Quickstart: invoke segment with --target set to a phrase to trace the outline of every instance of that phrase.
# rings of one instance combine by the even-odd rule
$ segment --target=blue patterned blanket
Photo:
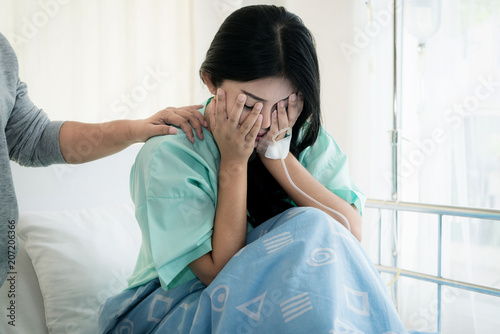
[[[99,317],[99,333],[318,333],[338,334],[343,333],[371,333],[382,334],[407,333],[400,320],[378,272],[359,243],[344,227],[322,211],[311,208],[293,208],[265,222],[249,233],[246,246],[232,258],[208,288],[196,279],[165,292],[156,279],[144,285],[124,292],[107,300],[101,307]]]

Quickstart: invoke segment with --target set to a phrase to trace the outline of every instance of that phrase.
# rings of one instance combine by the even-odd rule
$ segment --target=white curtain
[[[180,1],[77,1],[50,0],[46,1],[2,1],[1,31],[10,40],[19,58],[21,79],[27,82],[31,99],[54,119],[96,122],[112,119],[145,117],[167,106],[176,106],[199,103],[201,85],[196,73],[198,55],[215,32],[215,28],[223,19],[208,2]],[[212,17],[212,24],[206,24],[206,17]],[[203,23],[206,29],[197,29]]]
[[[198,71],[208,46],[221,23],[229,13],[242,6],[260,3],[283,5],[300,16],[315,35],[320,61],[322,80],[323,117],[327,128],[350,158],[351,173],[359,186],[369,193],[371,165],[365,164],[378,153],[366,153],[372,145],[367,139],[370,118],[379,119],[368,113],[368,70],[366,50],[350,56],[340,46],[354,43],[359,12],[365,15],[365,7],[362,1],[351,2],[320,0],[306,2],[297,0],[254,1],[246,0],[152,0],[148,1],[94,0],[43,0],[39,1],[21,0],[2,0],[0,15],[0,30],[8,39],[14,48],[19,59],[21,79],[27,83],[32,102],[47,112],[52,119],[94,122],[123,118],[135,119],[145,117],[165,107],[188,105],[202,102],[210,95],[199,78]]]

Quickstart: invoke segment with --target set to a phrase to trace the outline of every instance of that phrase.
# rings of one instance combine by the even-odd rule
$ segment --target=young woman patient
[[[202,111],[208,123],[203,139],[193,144],[183,136],[156,137],[149,140],[139,153],[131,173],[131,193],[136,209],[136,217],[142,231],[142,244],[136,266],[126,291],[107,300],[101,308],[99,322],[100,332],[121,332],[128,328],[140,333],[151,332],[235,333],[257,328],[258,333],[301,333],[305,331],[361,329],[380,333],[391,330],[399,332],[403,329],[378,274],[358,242],[362,236],[361,213],[366,198],[349,178],[346,156],[321,125],[319,68],[313,37],[298,17],[282,8],[262,5],[245,7],[235,12],[226,19],[213,39],[200,70],[200,76],[214,97],[207,101]],[[297,187],[315,199],[308,198],[291,184],[280,158],[267,157],[274,138],[278,142],[291,135],[290,145],[280,145],[288,175]]]

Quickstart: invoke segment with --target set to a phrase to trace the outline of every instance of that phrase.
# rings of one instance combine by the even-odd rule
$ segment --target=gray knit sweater
[[[66,163],[59,148],[59,132],[62,122],[51,122],[45,113],[31,102],[28,96],[26,84],[20,81],[18,73],[18,65],[17,58],[11,46],[0,32],[0,286],[5,282],[8,273],[15,273],[16,269],[13,257],[17,252],[18,245],[14,230],[18,217],[18,209],[9,160],[13,160],[24,166],[45,166],[55,163]]]

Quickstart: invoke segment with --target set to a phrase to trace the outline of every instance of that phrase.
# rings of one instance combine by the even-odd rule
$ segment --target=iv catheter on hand
[[[287,178],[293,188],[297,190],[301,194],[318,205],[322,208],[333,213],[341,218],[345,223],[348,230],[351,231],[350,224],[346,217],[339,212],[321,203],[300,189],[292,180],[289,174],[284,160],[289,152],[292,134],[292,127],[288,127],[279,131],[277,134],[273,136],[272,141],[268,141],[260,143],[257,147],[257,152],[263,154],[267,158],[275,160],[280,159]],[[279,140],[276,139],[285,132],[285,137]]]

